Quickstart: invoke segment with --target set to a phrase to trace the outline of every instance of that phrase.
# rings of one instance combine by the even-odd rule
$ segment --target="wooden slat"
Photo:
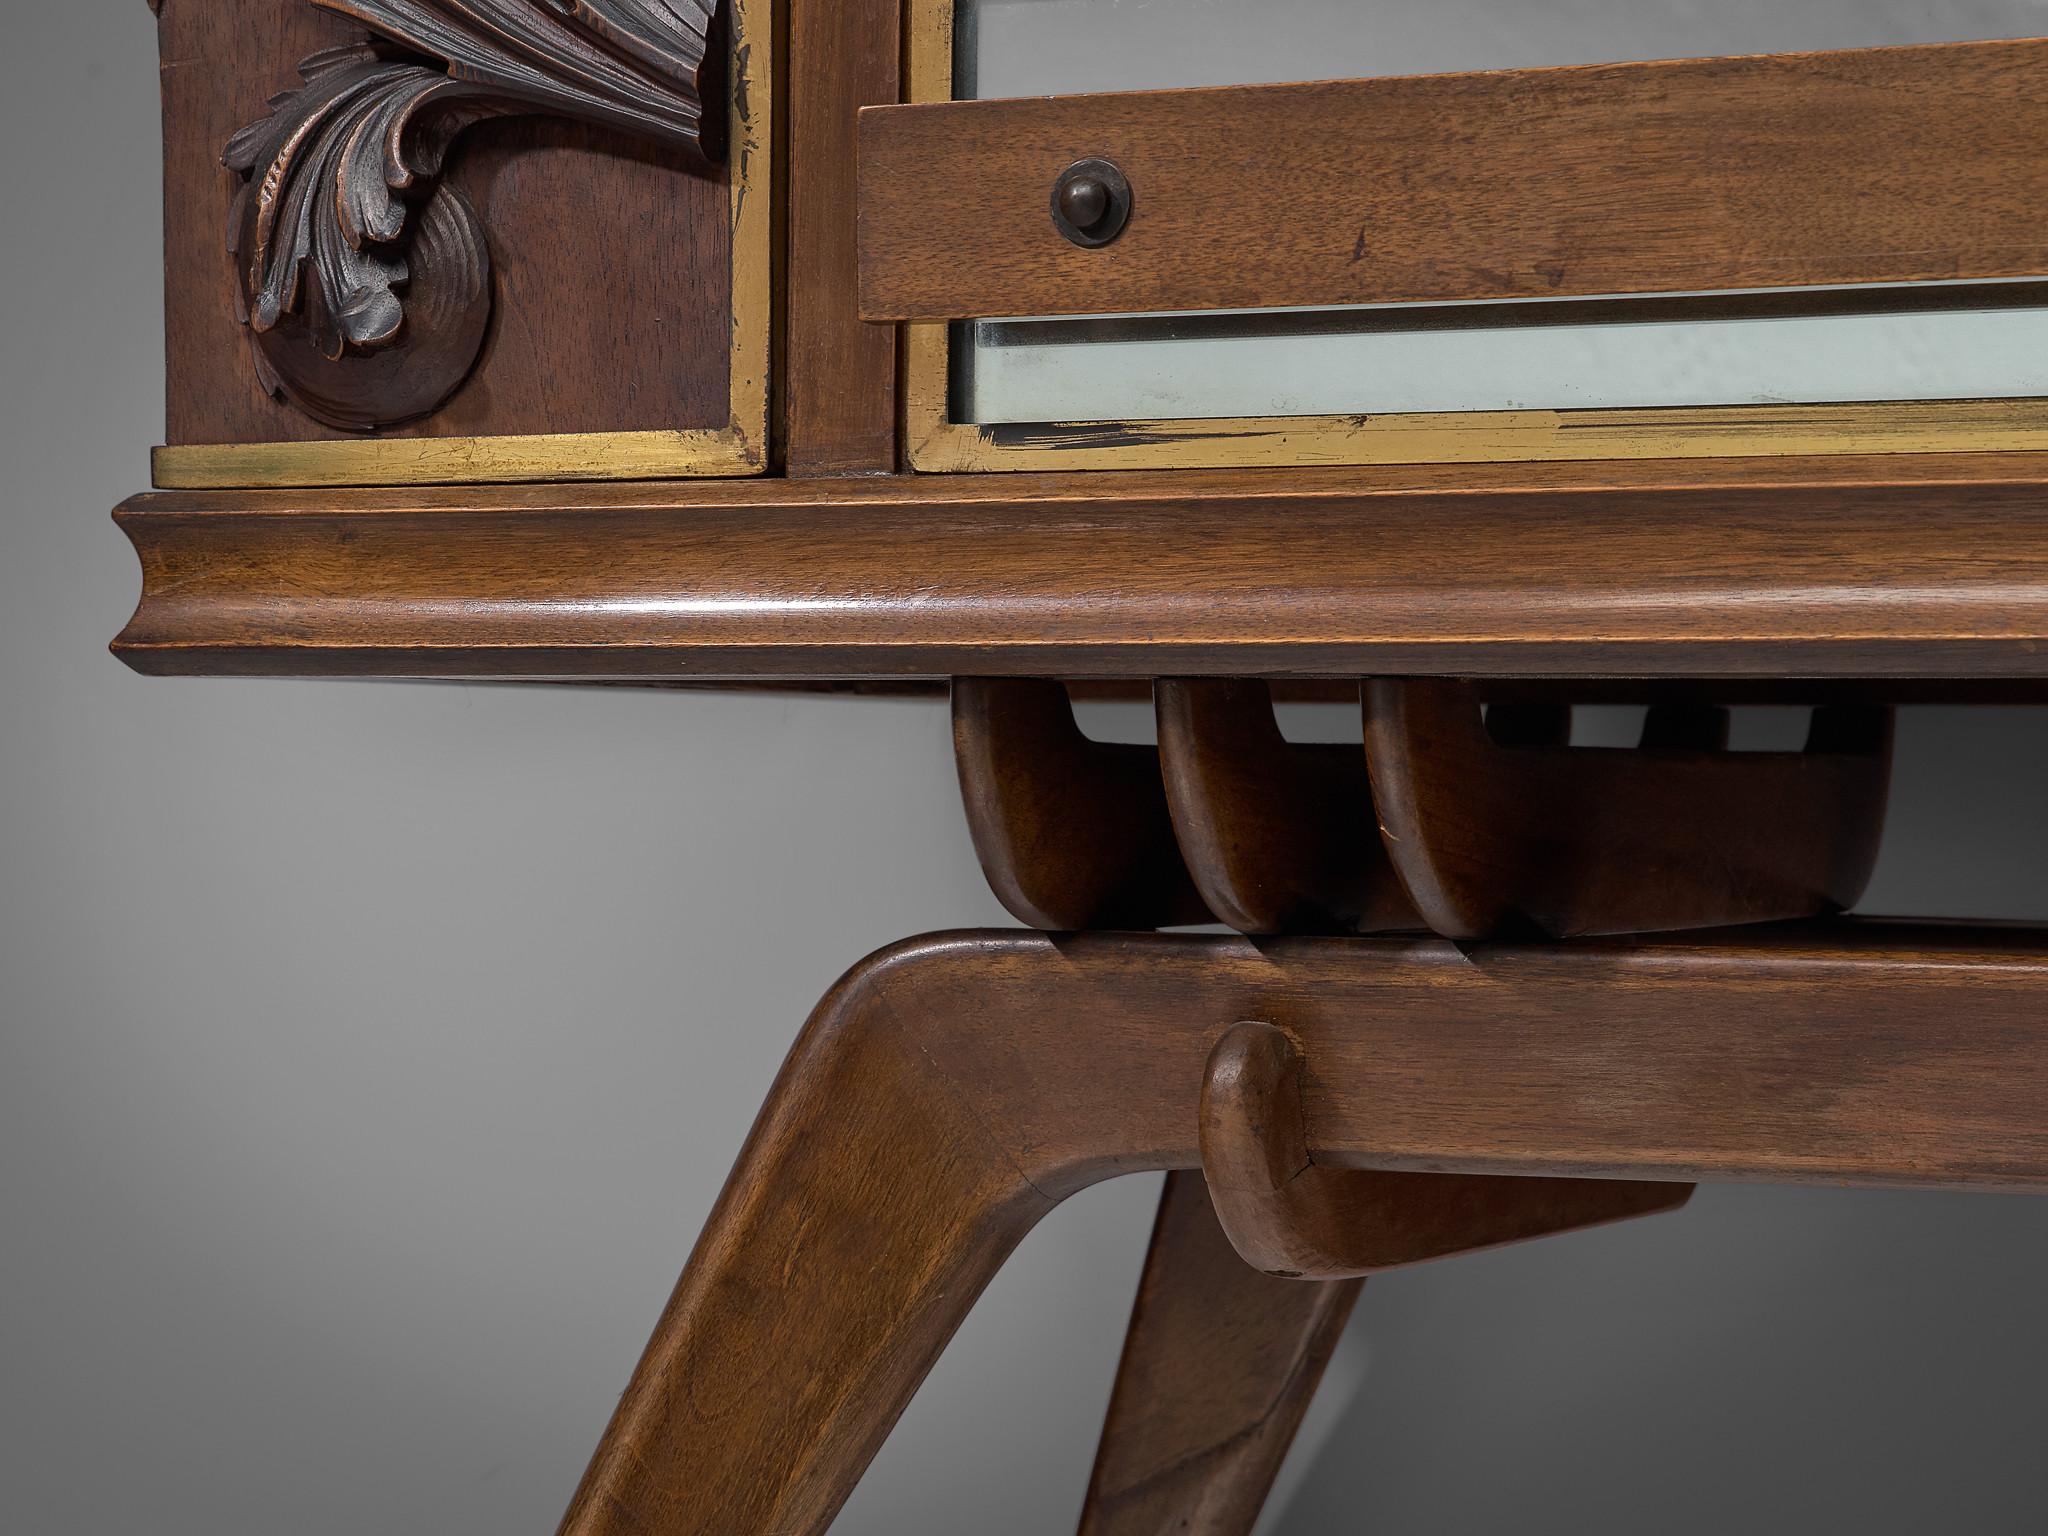
[[[996,895],[1017,920],[1043,930],[1136,929],[1212,922],[1183,862],[1162,781],[1159,751],[1150,745],[1093,741],[1081,732],[1065,689],[1052,680],[960,678],[953,685],[952,710],[956,760],[966,814],[977,855]]]
[[[1467,469],[909,478],[360,492],[168,493],[131,500],[119,519],[143,559],[143,601],[115,650],[138,671],[169,673],[604,678],[1330,676],[2040,678],[2048,675],[2048,462],[2030,455],[1692,465],[1501,466]]]
[[[787,0],[789,21],[789,199],[786,271],[788,325],[785,357],[786,463],[793,476],[890,472],[896,468],[896,357],[894,329],[863,324],[857,315],[855,239],[855,125],[859,107],[898,101],[900,0]]]
[[[1413,931],[1423,924],[1395,876],[1376,824],[1366,762],[1357,745],[1289,742],[1280,732],[1269,684],[1254,679],[1172,678],[1154,685],[1159,760],[1177,839],[1189,873],[1216,918],[1242,932],[1260,934]]]
[[[1799,918],[1845,909],[1857,902],[1875,866],[1890,779],[1891,712],[1876,706],[1820,708],[1805,751],[1732,753],[1717,749],[1727,721],[1717,710],[1653,709],[1639,750],[1588,749],[1559,744],[1503,744],[1481,719],[1481,694],[1473,685],[1434,679],[1372,679],[1364,686],[1366,757],[1386,853],[1429,927],[1449,938],[1476,938],[1527,925],[1554,937],[1694,928]]]
[[[2048,91],[2048,39],[1884,49],[1164,92],[907,105],[863,111],[860,132],[861,309],[870,319],[898,319],[1492,299],[2048,274]],[[1082,156],[1108,157],[1130,177],[1136,209],[1125,235],[1106,248],[1081,250],[1056,233],[1048,209],[1055,177]]]

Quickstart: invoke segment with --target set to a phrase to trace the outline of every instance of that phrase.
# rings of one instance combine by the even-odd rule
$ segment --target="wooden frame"
[[[2048,398],[1764,406],[1716,406],[1618,410],[1522,411],[982,424],[954,422],[949,413],[950,343],[947,323],[916,319],[904,326],[904,446],[908,465],[922,472],[956,472],[1512,462],[2029,451],[2048,448]],[[954,0],[906,0],[906,102],[925,105],[952,101]],[[1071,110],[1086,111],[1084,98],[1075,98]]]
[[[755,476],[770,465],[770,401],[777,280],[776,154],[776,0],[731,0],[728,88],[730,110],[731,318],[729,329],[729,419],[722,428],[477,437],[405,437],[263,443],[160,446],[153,453],[153,483],[164,489],[450,484]]]
[[[899,33],[901,0],[782,0],[789,36],[787,83],[788,167],[786,338],[780,391],[785,411],[785,465],[790,476],[893,473],[897,468],[897,328],[863,323],[857,305],[855,115],[862,105],[896,102],[900,93],[901,51]]]
[[[1467,948],[1442,941],[960,933],[909,942],[858,965],[822,1002],[794,1048],[563,1522],[564,1536],[725,1536],[738,1531],[820,1534],[974,1300],[1020,1239],[1057,1203],[1122,1173],[1201,1166],[1202,1097],[1219,1041],[1246,1018],[1281,1025],[1298,1053],[1307,1155],[1318,1172],[1370,1168],[1421,1173],[2047,1189],[2048,962],[2039,933],[1853,924],[1659,941]]]

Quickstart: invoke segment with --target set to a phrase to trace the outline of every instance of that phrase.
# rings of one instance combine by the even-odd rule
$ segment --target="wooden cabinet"
[[[1172,1171],[1083,1529],[1092,1536],[1244,1536],[1366,1272],[1679,1206],[1699,1178],[2048,1190],[2048,951],[2038,933],[1940,930],[1849,920],[1882,833],[1893,705],[2048,696],[2048,40],[2002,37],[2024,14],[1989,4],[1965,35],[1847,36],[1853,5],[1702,7],[1728,38],[1832,51],[1656,62],[1643,7],[1470,3],[1411,8],[1387,55],[1432,72],[1316,80],[1310,63],[1369,57],[1363,9],[1299,0],[1239,8],[918,0],[163,0],[170,411],[155,489],[117,512],[143,563],[142,601],[114,650],[137,671],[951,689],[963,800],[991,885],[1030,929],[911,940],[856,966],[806,1026],[568,1514],[570,1536],[821,1533],[983,1283],[1046,1209],[1118,1172]],[[1205,79],[1115,30],[1179,25],[1301,29],[1239,39],[1243,78]],[[1286,742],[1272,712],[1284,687],[1361,703],[1363,751]],[[1069,708],[1077,685],[1156,697],[1157,747],[1089,742]],[[1816,706],[1804,751],[1731,752],[1726,705],[1758,700]],[[1571,710],[1594,699],[1650,706],[1628,748],[1574,743]],[[1067,84],[976,100],[1017,65],[1021,26]],[[1434,48],[1431,24],[1491,17],[1488,49]],[[1236,934],[1158,934],[1217,918]]]

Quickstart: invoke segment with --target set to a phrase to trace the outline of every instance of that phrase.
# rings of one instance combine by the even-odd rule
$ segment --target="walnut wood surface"
[[[1240,675],[1307,676],[2039,678],[2048,675],[2048,463],[2030,454],[1865,459],[1127,474],[883,477],[728,484],[163,494],[132,499],[118,515],[143,560],[143,601],[115,648],[137,670],[162,673],[645,678]]]
[[[1285,1028],[1301,1048],[1308,1152],[1317,1167],[1686,1180],[1703,1178],[2048,1189],[2048,939],[2030,930],[1957,931],[1846,923],[1820,928],[1532,947],[1396,940],[954,934],[907,942],[860,965],[824,1000],[799,1039],[565,1519],[569,1536],[813,1535],[823,1530],[982,1286],[1040,1215],[1084,1186],[1121,1173],[1197,1166],[1200,1091],[1214,1044],[1235,1021],[1259,1016]]]
[[[1453,1174],[1317,1167],[1310,1154],[1303,1107],[1304,1058],[1286,1032],[1270,1024],[1247,1020],[1224,1033],[1209,1057],[1202,1095],[1201,1143],[1205,1176],[1220,1225],[1245,1263],[1272,1277],[1318,1281],[1341,1280],[1677,1208],[1689,1199],[1693,1186],[1684,1183]]]
[[[731,301],[729,196],[725,176],[704,174],[620,130],[549,119],[511,119],[481,125],[464,134],[444,180],[488,229],[497,282],[512,308],[495,316],[467,386],[429,420],[394,429],[401,438],[725,428],[731,415],[727,364]],[[236,278],[222,245],[234,178],[220,163],[223,145],[264,114],[266,98],[293,82],[301,58],[363,39],[365,27],[295,0],[209,0],[166,5],[160,18],[164,117],[168,441],[171,445],[280,442],[343,437],[271,397],[250,367],[246,334],[236,322]],[[600,284],[607,302],[590,302]]]
[[[1248,1536],[1361,1290],[1362,1280],[1318,1284],[1275,1280],[1245,1265],[1220,1227],[1202,1175],[1185,1170],[1168,1174],[1081,1520],[1078,1536]]]
[[[789,125],[789,196],[786,268],[787,339],[783,379],[788,473],[795,475],[886,473],[896,469],[896,337],[894,328],[864,324],[858,316],[855,235],[855,126],[859,107],[899,100],[901,0],[786,0],[790,38]]]
[[[1161,679],[1155,686],[1160,761],[1181,854],[1208,907],[1222,921],[1244,933],[1382,932],[1422,926],[1382,847],[1363,755],[1355,745],[1289,743],[1274,718],[1271,686],[1256,679]]]
[[[890,320],[1615,294],[2031,275],[2048,272],[2048,237],[2035,212],[2048,197],[2048,102],[2040,91],[2048,40],[2018,40],[1855,51],[874,108],[860,119],[861,307],[869,318]],[[1083,250],[1056,233],[1047,209],[1054,178],[1083,155],[1112,160],[1131,181],[1136,212],[1114,245]]]
[[[1522,923],[1556,937],[1777,920],[1847,909],[1862,895],[1878,853],[1889,779],[1892,727],[1890,712],[1876,705],[1819,709],[1803,752],[1725,752],[1726,717],[1718,711],[1676,708],[1651,711],[1640,750],[1577,749],[1552,743],[1501,745],[1482,722],[1479,689],[1453,681],[1376,679],[1365,684],[1366,754],[1388,857],[1428,926],[1447,937],[1476,938]]]
[[[1093,742],[1078,728],[1066,690],[1054,680],[961,678],[952,687],[952,710],[956,760],[970,831],[984,871],[1004,907],[1025,924],[1045,930],[1140,929],[1213,921],[1183,864],[1163,790],[1158,750],[1150,746]]]

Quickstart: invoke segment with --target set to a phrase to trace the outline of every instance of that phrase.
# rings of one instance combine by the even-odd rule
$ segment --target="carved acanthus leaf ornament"
[[[491,304],[490,249],[474,209],[439,177],[455,139],[477,121],[510,115],[547,114],[619,129],[668,148],[707,173],[721,157],[716,0],[311,0],[320,8],[359,20],[373,35],[363,43],[314,54],[301,64],[302,83],[271,100],[269,115],[235,135],[222,158],[244,178],[230,217],[239,304],[266,387],[329,426],[365,432],[428,414],[446,402],[474,367],[488,328]]]

